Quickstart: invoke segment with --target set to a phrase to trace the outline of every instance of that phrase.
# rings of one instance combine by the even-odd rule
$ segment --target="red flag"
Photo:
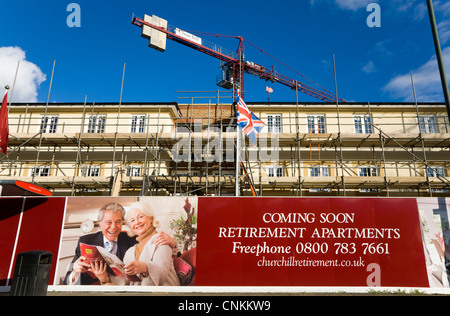
[[[7,154],[7,148],[9,141],[9,134],[8,115],[8,111],[7,98],[8,90],[6,90],[5,94],[0,111],[0,152]]]

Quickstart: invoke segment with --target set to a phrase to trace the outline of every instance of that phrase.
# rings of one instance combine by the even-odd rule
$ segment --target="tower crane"
[[[245,95],[244,82],[244,74],[246,73],[267,81],[276,82],[326,102],[345,101],[337,98],[334,94],[308,79],[315,87],[290,78],[275,71],[273,66],[268,68],[245,59],[245,52],[244,41],[265,52],[240,36],[228,36],[217,34],[213,34],[202,32],[188,32],[175,27],[168,26],[168,21],[156,16],[144,15],[143,19],[134,16],[131,23],[142,28],[141,36],[149,40],[149,46],[162,52],[166,50],[166,40],[169,39],[213,57],[221,61],[222,74],[217,81],[218,86],[228,89],[233,89],[234,96],[240,95],[243,100]],[[235,38],[239,40],[239,44],[236,53],[211,43],[192,33],[201,34],[206,36],[227,37]],[[254,185],[242,162],[236,166],[237,170],[236,175],[236,192],[238,192],[238,180],[239,168],[243,169],[246,177],[249,181],[253,196],[256,196]],[[298,74],[304,78],[307,79],[304,75]]]
[[[169,39],[213,57],[221,61],[222,74],[217,81],[218,86],[240,92],[241,97],[244,98],[244,74],[246,73],[267,81],[276,82],[326,102],[333,102],[337,101],[337,97],[332,93],[309,80],[313,84],[308,84],[290,78],[275,71],[273,66],[268,68],[245,59],[245,51],[244,42],[254,45],[240,36],[229,36],[199,32],[194,33],[210,36],[223,37],[231,37],[239,40],[237,51],[234,53],[217,45],[212,44],[191,32],[187,32],[178,28],[173,27],[169,27],[167,21],[154,15],[153,16],[145,15],[143,19],[134,16],[131,23],[142,28],[142,37],[149,39],[149,46],[163,52],[166,48],[166,39]],[[342,102],[346,101],[342,99],[338,100]],[[307,78],[300,74],[303,78]]]

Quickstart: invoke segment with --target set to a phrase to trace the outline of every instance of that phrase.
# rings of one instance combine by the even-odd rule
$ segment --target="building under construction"
[[[157,195],[250,196],[449,196],[450,184],[450,128],[445,106],[441,103],[337,103],[329,102],[289,103],[247,102],[248,108],[267,124],[258,137],[258,143],[255,147],[243,134],[239,154],[239,164],[236,169],[236,110],[229,93],[216,91],[189,94],[184,103],[86,103],[12,104],[9,110],[10,141],[7,155],[0,157],[0,180],[19,180],[36,184],[51,191],[54,196],[129,195]],[[240,189],[236,193],[236,180]]]
[[[335,95],[302,75],[305,82],[297,81],[277,72],[274,67],[265,67],[245,59],[244,43],[257,47],[240,36],[232,36],[240,41],[236,53],[211,43],[200,37],[208,34],[203,32],[196,35],[171,26],[161,17],[145,15],[143,19],[133,17],[132,23],[141,28],[141,36],[149,40],[148,46],[165,52],[167,39],[219,60],[222,74],[217,77],[217,85],[232,91],[196,92],[181,98],[184,102],[152,103],[78,103],[12,104],[9,108],[9,121],[10,141],[7,155],[0,157],[0,184],[19,180],[47,188],[54,196],[113,195],[288,196],[448,196],[450,188],[449,170],[450,166],[450,127],[445,105],[441,103],[363,103],[346,102]],[[296,101],[287,103],[247,102],[249,110],[266,124],[254,144],[237,128],[236,97],[245,97],[244,74],[289,87],[297,93]],[[318,102],[298,102],[298,92],[314,97]],[[217,38],[220,34],[209,34]]]

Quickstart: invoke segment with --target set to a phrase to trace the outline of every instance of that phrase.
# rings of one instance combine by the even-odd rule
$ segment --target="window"
[[[373,133],[373,131],[372,118],[368,115],[358,115],[354,116],[354,123],[355,133],[364,134],[369,134]]]
[[[378,176],[378,168],[375,166],[362,166],[358,167],[358,176],[365,177],[371,177]]]
[[[323,115],[310,115],[312,116],[307,116],[308,129],[308,133],[326,133],[325,116]]]
[[[431,115],[423,115],[419,116],[419,129],[421,133],[438,133],[438,128],[435,116]]]
[[[127,166],[126,175],[127,176],[133,177],[137,177],[142,175],[142,166],[138,165],[129,165],[131,166]]]
[[[50,176],[50,167],[46,166],[39,166],[41,167],[33,168],[31,170],[31,176],[34,177],[46,177]]]
[[[42,116],[41,118],[40,131],[44,133],[56,133],[57,126],[58,122],[58,116]]]
[[[431,166],[428,168],[426,168],[426,172],[428,177],[439,177],[437,176],[445,177],[446,175],[446,171],[444,167],[442,166]]]
[[[88,166],[84,166],[80,171],[81,171],[81,176],[90,177],[96,177],[100,176],[100,166],[96,165],[92,165]]]
[[[358,176],[363,177],[374,177],[379,175],[378,169],[376,166],[370,165],[368,166],[359,166],[358,169]],[[359,192],[366,193],[375,193],[380,192],[380,189],[376,188],[361,188],[360,187]]]
[[[268,132],[271,133],[281,133],[282,131],[281,114],[272,114],[267,116],[267,122]]]
[[[283,168],[279,166],[270,166],[266,168],[266,172],[268,177],[282,177],[283,175]]]
[[[308,173],[310,177],[325,177],[330,175],[329,168],[329,166],[325,166],[317,165],[316,166],[312,166],[308,168]],[[326,192],[331,192],[331,188],[309,188],[309,192],[315,193]]]
[[[145,115],[133,115],[131,118],[131,133],[144,133],[145,129],[145,123],[146,119]]]
[[[92,115],[91,117],[90,115],[89,122],[87,132],[88,133],[103,133],[105,132],[106,116],[104,115]]]
[[[318,166],[313,166],[309,167],[309,176],[314,177],[329,176],[329,166],[320,166],[316,165]]]
[[[431,166],[428,168],[426,168],[426,173],[428,177],[446,177],[446,168],[442,166]],[[441,193],[446,193],[450,190],[446,189],[431,189],[432,192]]]

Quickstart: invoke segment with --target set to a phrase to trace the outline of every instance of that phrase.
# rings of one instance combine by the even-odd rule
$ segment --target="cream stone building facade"
[[[192,99],[190,103],[87,103],[12,104],[9,110],[10,138],[8,155],[0,157],[0,180],[18,180],[34,183],[49,190],[56,196],[121,195],[197,195],[234,196],[236,175],[235,144],[236,134],[235,105],[215,100],[207,102]],[[247,137],[243,137],[240,156],[239,196],[279,196],[450,196],[450,128],[445,106],[441,103],[295,103],[247,102],[247,106],[267,124],[259,136],[257,146],[250,145]]]

